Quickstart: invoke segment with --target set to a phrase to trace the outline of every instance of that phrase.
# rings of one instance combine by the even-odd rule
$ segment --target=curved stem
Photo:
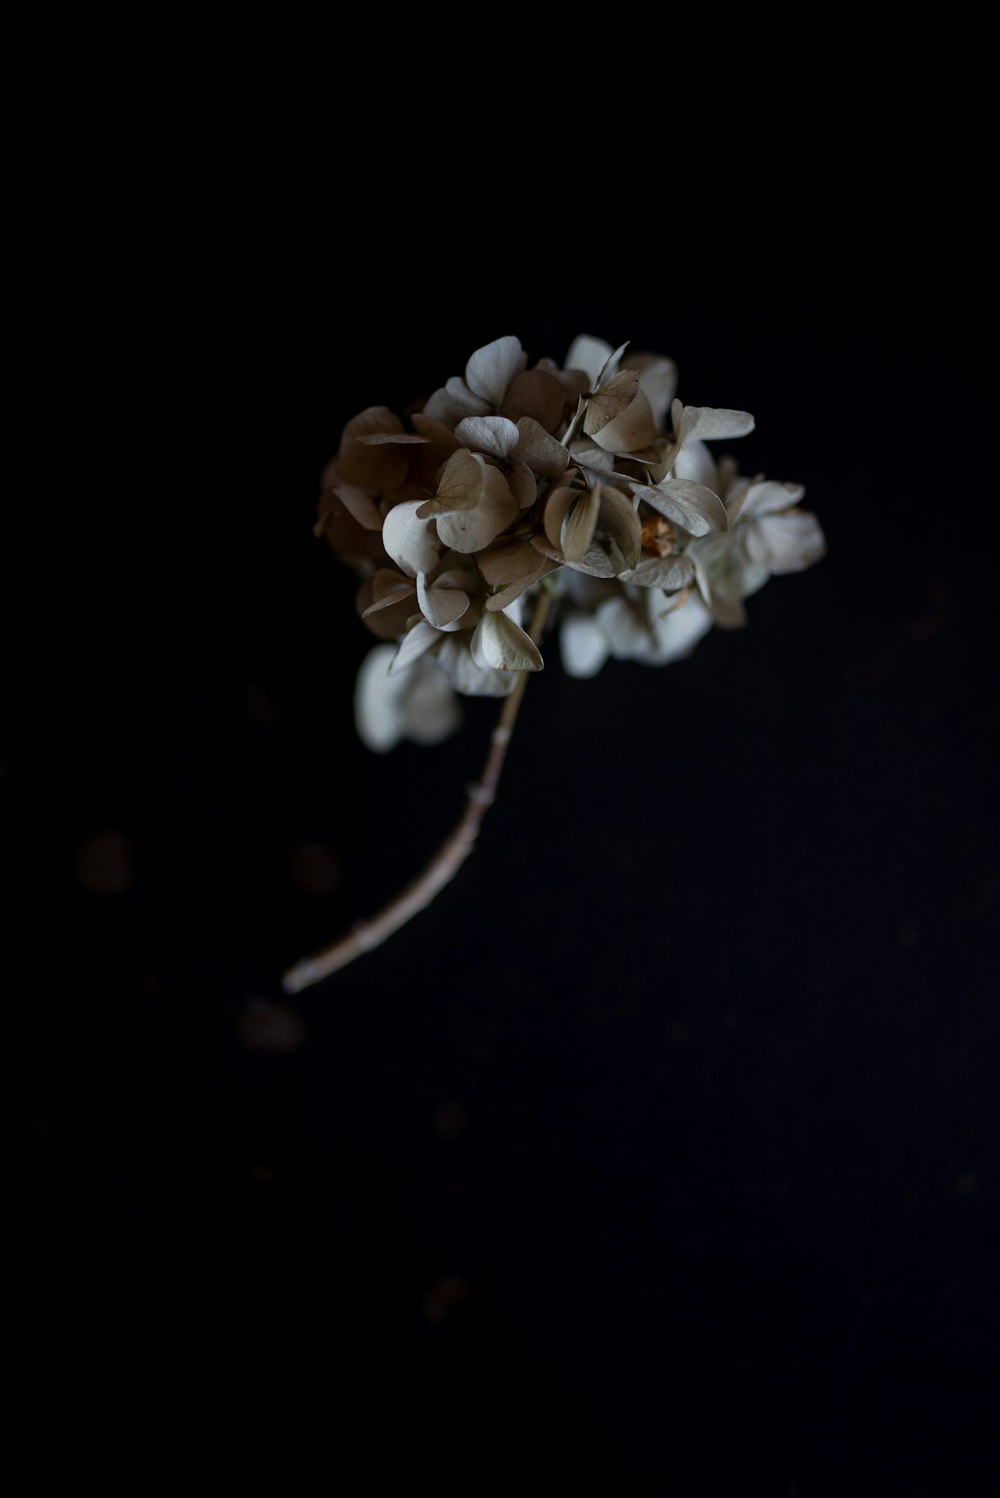
[[[331,975],[365,953],[376,948],[426,906],[455,875],[473,849],[486,811],[493,802],[530,672],[521,673],[511,693],[504,700],[478,783],[469,787],[461,820],[420,876],[375,916],[359,924],[348,934],[312,956],[301,960],[285,973],[282,981],[285,992],[293,994]],[[536,642],[541,637],[551,598],[549,590],[542,590],[528,631]]]

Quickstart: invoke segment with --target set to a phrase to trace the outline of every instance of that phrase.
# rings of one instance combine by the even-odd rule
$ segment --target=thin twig
[[[351,932],[320,952],[295,964],[283,977],[283,987],[287,993],[296,993],[343,968],[358,957],[374,949],[428,905],[457,872],[474,847],[487,808],[494,799],[529,673],[521,672],[512,692],[505,698],[479,781],[468,789],[466,804],[461,820],[421,875],[374,917],[357,925]],[[528,631],[536,642],[541,636],[551,597],[549,590],[542,590]]]

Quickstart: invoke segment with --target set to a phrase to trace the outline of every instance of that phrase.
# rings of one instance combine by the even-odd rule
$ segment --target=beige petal
[[[538,555],[527,538],[509,538],[497,543],[477,558],[477,565],[484,580],[491,587],[502,586],[537,568],[539,564]]]
[[[412,422],[417,432],[435,444],[439,444],[451,450],[455,450],[461,445],[451,429],[442,422],[434,418],[425,411],[414,413],[411,418]]]
[[[560,542],[563,553],[568,561],[574,562],[582,560],[593,539],[600,511],[601,499],[601,488],[596,485],[582,493],[567,514],[561,529]]]
[[[542,578],[558,568],[562,563],[553,559],[546,558],[540,561],[536,569],[511,582],[486,599],[485,607],[489,611],[493,611],[505,609]],[[530,544],[528,549],[534,551]],[[537,559],[539,553],[535,553]]]
[[[673,360],[652,353],[638,353],[629,356],[625,362],[626,367],[637,369],[640,375],[640,388],[648,400],[655,425],[658,431],[662,429],[674,398],[678,376],[677,367]]]
[[[553,491],[546,501],[544,515],[544,525],[545,533],[552,547],[560,548],[563,524],[569,511],[583,493],[582,489],[565,486]]]
[[[476,696],[502,697],[510,694],[515,688],[518,678],[517,672],[503,672],[490,667],[481,667],[473,660],[469,643],[471,635],[464,634],[437,636],[441,642],[434,658],[455,689],[465,695]]]
[[[774,481],[758,481],[749,485],[744,494],[738,508],[739,517],[743,520],[750,518],[789,510],[804,496],[805,490],[803,485],[787,485]]]
[[[448,459],[439,476],[437,490],[433,498],[422,506],[421,518],[472,508],[479,502],[483,484],[483,461],[462,447]]]
[[[470,646],[474,662],[481,667],[490,667],[503,671],[535,671],[544,668],[541,654],[529,635],[517,625],[503,612],[485,612],[473,634]]]
[[[515,454],[517,460],[528,465],[533,471],[544,477],[555,479],[562,475],[569,463],[569,452],[564,446],[548,433],[540,423],[531,417],[523,417],[516,423],[519,436]]]
[[[526,356],[518,339],[512,336],[505,336],[475,351],[468,361],[465,372],[466,384],[473,394],[487,401],[497,410],[502,404],[508,388],[514,378],[526,365]]]
[[[382,528],[382,517],[378,507],[371,495],[364,490],[352,485],[340,484],[334,491],[344,507],[354,520],[366,530],[379,532]]]
[[[473,507],[460,509],[439,516],[436,523],[438,535],[445,546],[464,554],[475,553],[485,548],[521,513],[502,472],[480,460],[481,482],[479,494]],[[456,459],[463,455],[455,454]]]
[[[664,558],[654,557],[643,558],[632,572],[623,575],[621,580],[645,587],[655,587],[667,592],[675,592],[689,585],[694,580],[695,572],[693,562],[686,556],[670,555]]]
[[[509,482],[520,510],[526,509],[534,504],[538,496],[538,482],[532,470],[524,463],[516,462],[509,472]]]
[[[583,425],[586,434],[592,436],[624,413],[631,406],[639,391],[640,376],[637,370],[619,370],[589,399]]]
[[[609,552],[610,559],[616,566],[616,571],[631,569],[637,565],[641,552],[641,524],[631,501],[617,490],[606,486],[601,486],[601,498],[597,529],[609,544],[605,549]]]
[[[603,340],[589,335],[579,335],[571,345],[564,362],[565,370],[581,370],[587,377],[591,389],[595,388],[601,373],[614,352],[612,346]]]
[[[657,437],[656,428],[648,401],[642,391],[637,389],[630,404],[617,415],[597,429],[588,425],[592,400],[584,426],[599,446],[619,454],[626,454],[649,448]],[[633,374],[637,377],[637,371],[620,371],[623,375]]]
[[[562,422],[566,404],[566,393],[562,384],[555,374],[543,369],[525,370],[516,376],[509,387],[500,413],[517,423],[526,416],[538,422],[546,432],[554,432]]]

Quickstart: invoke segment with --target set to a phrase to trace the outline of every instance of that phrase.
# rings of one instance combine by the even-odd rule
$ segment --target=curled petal
[[[589,426],[585,419],[585,428],[597,444],[607,450],[621,454],[631,454],[650,448],[656,437],[656,428],[648,400],[638,387],[630,404],[619,414],[598,429]],[[622,374],[638,374],[634,371],[621,371]],[[588,418],[592,404],[593,400],[588,407]]]
[[[639,391],[640,376],[637,370],[622,369],[610,377],[588,401],[583,425],[586,434],[593,437],[603,428],[623,414],[631,406]]]
[[[543,661],[538,648],[527,633],[518,626],[504,612],[483,612],[470,643],[473,659],[479,667],[490,667],[502,671],[534,671],[543,669]]]
[[[574,505],[568,511],[562,526],[559,540],[562,550],[568,561],[574,562],[582,560],[592,542],[600,511],[601,490],[598,485],[581,493]]]
[[[409,501],[395,506],[385,517],[382,530],[382,543],[389,557],[411,578],[416,578],[419,573],[431,571],[438,563],[440,554],[436,539],[433,520],[418,514],[424,508],[419,501]]]
[[[705,440],[742,437],[753,431],[755,424],[754,417],[748,412],[723,408],[693,407],[683,407],[682,423],[679,429],[685,443],[694,438]],[[679,403],[674,401],[675,435],[678,431],[676,419],[676,408]]]
[[[426,575],[422,572],[417,579],[417,597],[420,609],[427,621],[436,629],[446,631],[458,627],[462,616],[468,612],[470,601],[468,594],[461,590],[440,585],[428,586]]]

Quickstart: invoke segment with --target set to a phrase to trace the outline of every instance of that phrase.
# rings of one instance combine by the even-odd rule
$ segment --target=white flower
[[[396,653],[395,646],[384,644],[373,647],[360,668],[355,693],[355,720],[359,737],[374,752],[387,752],[405,738],[423,745],[437,744],[459,725],[461,715],[455,692],[445,676],[434,661],[425,657],[414,662],[406,672],[389,674]]]
[[[730,527],[725,535],[708,537],[689,548],[700,591],[719,625],[734,629],[746,624],[745,599],[753,595],[774,575],[802,570],[819,560],[825,553],[825,539],[816,517],[796,506],[805,491],[801,485],[787,485],[759,478],[754,480],[733,476],[723,482]]]
[[[714,623],[712,615],[695,593],[670,597],[657,589],[618,585],[615,593],[598,604],[591,614],[578,610],[569,613],[562,622],[560,634],[561,657],[567,674],[583,677],[595,675],[609,656],[621,660],[631,660],[650,665],[662,665],[688,656]]]

